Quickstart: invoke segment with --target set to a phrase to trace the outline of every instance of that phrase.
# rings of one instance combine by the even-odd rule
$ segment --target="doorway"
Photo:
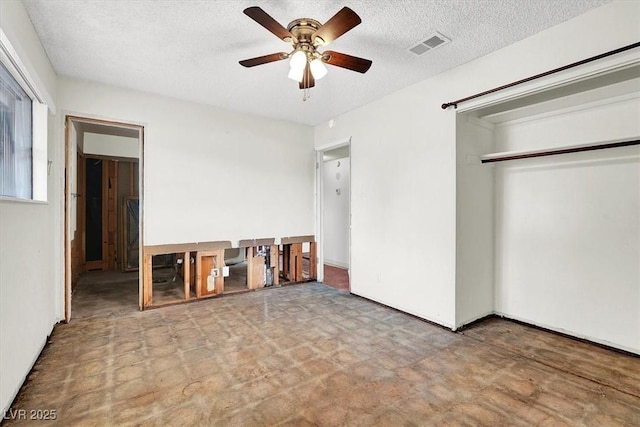
[[[74,313],[72,318],[87,317],[117,311],[136,311],[140,306],[141,272],[137,265],[141,243],[141,220],[138,214],[142,183],[142,163],[143,129],[140,125],[73,116],[67,116],[65,123],[66,155],[65,214],[65,318],[68,323],[72,316],[72,299]],[[137,216],[128,215],[133,204]]]
[[[320,233],[320,266],[319,279],[325,284],[340,290],[350,291],[350,265],[351,171],[350,142],[346,141],[318,151],[318,180],[320,189],[318,198]]]

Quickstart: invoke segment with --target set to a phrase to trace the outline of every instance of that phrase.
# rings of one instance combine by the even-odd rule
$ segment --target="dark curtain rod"
[[[631,140],[633,141],[628,141],[600,144],[598,145],[588,146],[556,149],[527,153],[507,155],[489,158],[480,160],[483,163],[491,163],[511,160],[531,158],[571,153],[590,151],[613,148],[631,146],[636,145],[640,145],[640,140]]]
[[[530,81],[556,73],[610,56],[632,49],[636,48],[640,46],[640,41],[632,44],[598,55],[576,62],[548,71],[498,87],[482,92],[451,102],[442,104],[441,108],[446,109],[453,105],[457,109],[458,104],[464,102],[489,94],[493,93]]]

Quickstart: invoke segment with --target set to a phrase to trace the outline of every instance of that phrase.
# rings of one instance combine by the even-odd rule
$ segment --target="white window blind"
[[[13,197],[21,199],[31,199],[33,195],[33,108],[31,99],[2,63],[0,63],[0,196]]]

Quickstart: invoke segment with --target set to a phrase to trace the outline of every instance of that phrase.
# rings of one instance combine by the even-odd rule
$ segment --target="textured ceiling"
[[[381,0],[330,1],[158,0],[24,0],[26,8],[57,74],[129,88],[294,122],[316,125],[402,88],[513,43],[606,3],[611,0]],[[247,69],[239,65],[239,60],[287,50],[289,46],[241,12],[248,6],[259,6],[284,26],[296,18],[306,17],[325,22],[344,6],[350,6],[362,19],[362,23],[330,45],[329,49],[373,60],[372,68],[364,75],[329,65],[329,74],[311,90],[311,98],[303,102],[297,83],[287,78],[288,64],[286,60]],[[453,42],[417,57],[407,50],[436,31],[450,38]]]

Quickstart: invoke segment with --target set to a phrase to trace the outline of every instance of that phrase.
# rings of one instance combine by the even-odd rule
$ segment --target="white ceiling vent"
[[[417,55],[421,55],[427,52],[444,45],[450,42],[451,40],[440,33],[436,32],[429,36],[424,40],[420,42],[408,49],[408,50]]]

